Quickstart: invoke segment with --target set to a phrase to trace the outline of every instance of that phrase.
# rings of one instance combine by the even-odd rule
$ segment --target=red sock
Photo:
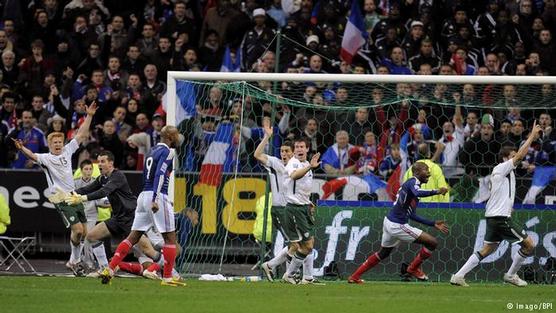
[[[422,248],[414,259],[408,267],[407,270],[410,271],[419,268],[423,261],[427,259],[432,255],[431,251],[424,247],[422,247]]]
[[[379,263],[381,260],[378,255],[378,253],[375,253],[370,256],[367,259],[351,276],[351,278],[356,279],[360,279],[361,275]]]
[[[141,264],[133,262],[122,262],[119,264],[119,268],[124,271],[130,273],[138,275],[142,275],[143,268]]]
[[[172,276],[172,271],[174,266],[176,254],[176,247],[173,243],[172,245],[165,244],[162,251],[164,257],[163,278],[171,278]]]
[[[127,239],[126,239],[120,243],[117,248],[116,251],[109,264],[110,269],[114,270],[127,255],[132,246],[131,242]]]
[[[160,271],[160,266],[159,264],[155,262],[156,263],[153,263],[146,269],[151,272],[156,272]]]

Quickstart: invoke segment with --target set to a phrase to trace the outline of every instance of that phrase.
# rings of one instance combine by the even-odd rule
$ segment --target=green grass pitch
[[[474,284],[468,288],[455,287],[445,283],[413,283],[369,282],[364,285],[349,285],[344,282],[327,282],[326,286],[296,286],[280,283],[258,282],[203,282],[189,279],[186,287],[161,287],[158,282],[142,279],[115,278],[111,285],[101,285],[99,280],[87,278],[38,277],[5,277],[0,277],[0,311],[8,313],[54,313],[70,312],[83,313],[92,312],[115,313],[131,312],[135,313],[144,312],[154,313],[163,312],[239,312],[243,313],[284,312],[315,312],[319,313],[330,312],[424,312],[428,313],[441,312],[506,312],[527,310],[508,309],[508,305],[551,303],[554,308],[534,312],[556,312],[556,285],[531,285],[526,288],[519,288],[502,284]]]

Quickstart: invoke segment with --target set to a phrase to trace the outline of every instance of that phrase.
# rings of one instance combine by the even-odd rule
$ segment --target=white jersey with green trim
[[[311,204],[310,197],[312,188],[313,178],[313,174],[311,169],[302,177],[297,180],[290,179],[290,175],[297,170],[310,166],[310,163],[307,161],[302,162],[295,158],[291,158],[286,166],[287,173],[288,175],[285,181],[286,191],[286,201],[291,204],[304,205]]]
[[[49,196],[56,192],[56,187],[66,192],[70,192],[76,189],[74,181],[71,160],[72,162],[72,156],[79,147],[79,143],[73,138],[69,143],[64,146],[60,155],[55,155],[51,153],[40,153],[34,154],[38,157],[36,163],[40,165],[46,176],[48,185],[46,196]]]
[[[285,206],[287,203],[285,196],[285,180],[289,177],[285,166],[280,159],[272,156],[267,156],[267,161],[264,165],[268,172],[269,172],[270,184],[272,195],[272,206]]]
[[[489,190],[490,188],[490,198],[487,200],[485,217],[501,216],[510,217],[513,207],[515,196],[515,185],[516,185],[514,172],[515,166],[512,159],[508,160],[495,166],[490,177]]]

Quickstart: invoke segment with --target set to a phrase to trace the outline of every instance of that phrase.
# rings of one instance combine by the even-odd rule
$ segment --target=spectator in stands
[[[365,134],[364,143],[358,147],[354,147],[350,152],[350,161],[353,160],[357,165],[356,169],[356,173],[364,175],[370,174],[370,173],[374,174],[378,173],[379,165],[381,161],[384,156],[384,152],[381,147],[377,144],[376,135],[371,131],[367,131]]]
[[[82,74],[86,77],[91,77],[93,70],[102,70],[104,67],[103,61],[101,58],[101,53],[99,44],[95,42],[91,42],[87,48],[87,56],[77,65],[76,70],[76,74],[78,75]]]
[[[496,132],[495,136],[498,142],[500,142],[503,146],[509,144],[509,137],[512,126],[512,122],[507,119],[505,119],[500,122],[500,126],[498,131]]]
[[[323,155],[321,159],[322,161],[322,167],[325,172],[330,175],[349,175],[354,173],[356,169],[356,164],[349,166],[349,155],[350,151],[353,147],[349,142],[349,136],[347,132],[341,130],[336,133],[336,143],[328,148]]]
[[[49,134],[53,132],[62,132],[63,134],[67,134],[67,130],[65,126],[66,122],[66,120],[62,117],[61,116],[57,114],[47,119],[47,126],[48,128],[46,132],[46,136],[47,138]],[[66,141],[68,141],[67,139],[66,137]]]
[[[10,133],[9,137],[15,139],[20,139],[25,147],[34,153],[44,153],[47,149],[47,145],[44,133],[39,129],[34,126],[34,121],[32,112],[29,109],[22,112],[20,125]],[[28,168],[26,169],[35,168],[35,163],[29,159],[20,151],[18,151],[15,159],[12,164],[12,168],[19,169]]]
[[[2,95],[2,106],[0,109],[0,121],[5,122],[10,130],[17,126],[17,117],[15,108],[16,106],[16,94],[11,92],[7,92]]]
[[[43,98],[41,95],[35,95],[32,99],[31,105],[32,107],[31,111],[36,122],[35,126],[41,130],[41,131],[46,132],[47,128],[47,122],[51,115],[44,107],[45,106]]]
[[[410,69],[405,64],[403,51],[401,47],[394,47],[391,51],[388,58],[383,59],[382,64],[388,68],[390,74],[398,74],[411,75],[412,73]]]
[[[424,29],[424,25],[421,21],[415,20],[411,22],[409,31],[406,35],[401,45],[405,52],[408,59],[418,54],[421,47],[421,42],[425,36]]]
[[[150,115],[154,114],[155,109],[160,102],[162,97],[166,90],[166,84],[158,79],[158,70],[154,64],[147,64],[144,68],[144,72],[145,82],[142,86],[142,100],[145,105],[145,111]]]
[[[222,90],[216,86],[210,87],[209,95],[207,101],[199,106],[198,111],[201,115],[205,116],[209,116],[218,117],[222,115],[223,111],[223,104],[221,103],[222,99]]]
[[[164,36],[170,38],[177,39],[179,34],[186,33],[191,38],[190,42],[198,42],[197,30],[195,25],[197,25],[192,19],[187,16],[187,7],[185,2],[181,0],[174,2],[174,6],[173,15],[166,20],[162,25],[160,32],[161,36]]]
[[[140,51],[143,56],[148,59],[153,56],[158,46],[158,42],[157,35],[155,30],[154,25],[147,22],[144,26],[141,33],[143,37],[136,41],[136,44]]]
[[[429,39],[422,39],[420,46],[419,54],[416,55],[409,58],[409,66],[412,71],[416,73],[420,70],[421,65],[428,64],[431,68],[432,73],[435,74],[438,72],[441,64],[440,62],[440,58],[434,54],[433,45],[432,41]]]
[[[132,74],[136,74],[141,75],[143,74],[143,70],[146,64],[146,62],[141,54],[139,47],[135,45],[130,45],[127,50],[126,58],[123,63],[122,67],[127,73]]]
[[[542,134],[540,140],[540,150],[536,157],[535,162],[534,173],[531,186],[528,191],[522,203],[530,204],[534,204],[537,196],[541,193],[548,184],[556,179],[556,132],[553,128],[551,116],[547,113],[542,113],[539,117],[539,124],[542,129]]]
[[[425,190],[438,190],[438,188],[445,187],[449,189],[449,186],[442,171],[441,167],[430,159],[431,155],[430,148],[429,144],[423,143],[418,146],[418,162],[422,162],[428,165],[430,172],[430,176],[427,183],[421,184],[421,188]],[[439,194],[434,196],[425,198],[421,198],[420,201],[425,202],[449,202],[450,200],[449,192],[443,195]],[[403,178],[404,182],[413,177],[412,166],[406,172]]]
[[[99,141],[99,145],[105,150],[110,151],[114,154],[115,158],[114,162],[114,166],[120,167],[122,165],[124,146],[121,140],[118,135],[115,123],[113,120],[106,120],[104,123],[97,136]]]
[[[253,12],[254,27],[245,34],[242,44],[242,53],[244,65],[243,66],[244,69],[251,69],[257,60],[269,47],[275,36],[275,31],[272,29],[266,26],[266,14],[265,10],[261,8],[256,8]]]
[[[54,62],[43,54],[44,46],[43,40],[37,39],[32,42],[31,46],[32,54],[27,58],[22,59],[20,62],[20,80],[27,82],[27,88],[33,93],[40,93],[43,82],[46,74],[54,69]]]
[[[128,79],[129,74],[125,70],[121,69],[121,62],[119,57],[113,55],[109,57],[107,69],[104,72],[104,80],[107,86],[110,86],[114,91],[119,90],[123,90],[125,86]]]
[[[460,164],[459,165],[458,156],[460,151],[463,147],[465,138],[464,136],[463,119],[461,113],[461,109],[458,105],[456,108],[456,113],[453,118],[452,122],[446,121],[442,127],[443,133],[436,145],[436,150],[431,160],[440,164],[441,164],[445,177],[450,178],[457,175],[464,174]]]
[[[13,89],[18,81],[19,73],[19,67],[15,65],[16,56],[14,52],[10,50],[5,50],[2,54],[2,65],[1,69],[2,79],[2,83]]]
[[[474,137],[478,137],[480,133],[481,129],[481,125],[478,122],[478,116],[476,112],[473,111],[467,112],[466,123],[464,130],[465,140],[468,140]]]
[[[525,134],[525,125],[524,120],[520,119],[517,119],[512,122],[511,130],[508,136],[508,140],[511,145],[515,147],[520,147],[522,141],[526,139]]]
[[[139,74],[133,73],[131,73],[128,78],[127,84],[126,85],[126,89],[124,93],[127,98],[134,99],[137,101],[141,101],[142,97],[141,93],[142,89],[141,79],[140,78]]]
[[[459,159],[465,169],[465,173],[474,177],[479,180],[479,189],[473,199],[474,203],[481,203],[487,200],[490,194],[488,189],[491,171],[494,165],[497,164],[497,156],[501,147],[500,143],[495,140],[494,133],[494,120],[491,114],[486,114],[482,117],[481,124],[480,136],[472,137],[466,141],[460,154]]]
[[[111,19],[111,22],[106,26],[106,31],[99,36],[99,41],[102,52],[108,50],[116,56],[121,57],[125,54],[126,48],[129,42],[128,39],[128,32],[125,28],[124,20],[122,16],[118,15],[114,15]]]
[[[398,166],[402,160],[400,152],[400,148],[399,144],[392,144],[390,148],[390,153],[380,162],[379,171],[380,175],[383,176],[384,180],[387,181]]]
[[[127,138],[131,133],[132,129],[131,125],[126,124],[125,121],[126,112],[127,112],[125,108],[120,106],[115,109],[113,113],[113,117],[112,119],[113,123],[113,127],[115,127],[115,131],[122,142],[125,142]]]
[[[359,108],[351,118],[350,118],[348,123],[344,124],[344,129],[349,133],[350,137],[349,141],[355,145],[360,146],[366,143],[367,132],[373,132],[373,126],[369,119],[369,112],[367,108]]]

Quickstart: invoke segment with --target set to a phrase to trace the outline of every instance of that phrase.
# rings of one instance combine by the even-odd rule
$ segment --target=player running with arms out
[[[535,121],[532,129],[527,139],[521,146],[517,152],[515,148],[506,146],[502,148],[499,154],[499,160],[501,163],[494,167],[493,171],[490,178],[490,197],[487,202],[485,215],[486,219],[486,231],[484,239],[484,244],[481,250],[472,254],[467,261],[459,271],[451,277],[450,284],[467,287],[468,285],[465,280],[465,275],[478,265],[481,261],[495,251],[502,240],[506,240],[512,244],[519,243],[521,247],[514,256],[512,264],[507,273],[504,274],[503,279],[506,282],[521,287],[527,286],[527,283],[516,274],[527,257],[531,256],[535,247],[533,240],[522,230],[514,224],[511,219],[515,195],[515,177],[514,170],[521,161],[526,155],[530,146],[542,129]]]
[[[127,236],[130,232],[137,200],[130,188],[125,175],[120,171],[114,168],[114,156],[112,152],[108,151],[103,151],[98,154],[99,167],[102,174],[90,184],[80,188],[66,198],[66,203],[75,204],[101,199],[107,196],[112,208],[112,216],[107,220],[95,225],[88,233],[86,239],[88,243],[92,248],[101,270],[107,267],[108,263],[103,242],[105,238],[121,236]],[[91,273],[93,278],[95,273]]]
[[[171,286],[184,286],[184,283],[174,280],[172,274],[177,250],[174,213],[173,205],[168,198],[168,188],[170,175],[173,169],[173,161],[175,153],[172,149],[179,145],[179,132],[175,126],[165,126],[161,131],[161,142],[154,147],[145,162],[144,171],[144,187],[139,196],[131,233],[126,239],[119,244],[108,268],[104,269],[101,274],[104,283],[109,282],[113,276],[120,262],[124,259],[131,249],[140,239],[144,233],[154,226],[164,239],[164,245],[162,249],[164,260],[162,285]]]
[[[320,167],[320,153],[317,153],[312,157],[310,162],[307,161],[307,155],[309,151],[309,141],[304,138],[295,140],[294,147],[294,157],[289,160],[286,166],[286,170],[288,175],[284,183],[286,188],[285,194],[287,203],[285,213],[287,218],[284,224],[284,229],[286,234],[285,238],[291,243],[296,243],[299,245],[287,269],[282,278],[285,282],[297,284],[294,275],[304,263],[308,255],[312,252],[314,244],[313,230],[314,226],[314,207],[310,199],[313,182],[313,176],[312,169]],[[312,272],[312,261],[304,270],[304,276]],[[313,282],[304,277],[302,283],[311,283]]]
[[[49,149],[49,153],[34,153],[24,146],[20,139],[13,140],[16,148],[20,151],[29,159],[40,165],[46,176],[48,185],[47,196],[49,200],[60,213],[65,226],[71,228],[70,242],[71,240],[71,254],[70,259],[66,266],[72,270],[76,276],[80,276],[84,273],[79,265],[81,261],[81,254],[83,247],[82,241],[86,235],[86,217],[83,204],[78,203],[74,204],[64,201],[65,197],[75,189],[71,162],[73,153],[79,148],[80,144],[89,139],[89,131],[92,120],[98,106],[94,102],[86,108],[87,115],[76,135],[68,144],[64,145],[65,135],[61,132],[54,132],[48,135],[47,140]]]
[[[263,121],[264,127],[264,136],[254,152],[254,156],[268,171],[270,179],[270,184],[272,196],[272,204],[271,211],[272,221],[274,229],[279,230],[287,241],[286,233],[284,230],[284,223],[286,219],[285,211],[286,201],[284,191],[284,183],[288,175],[286,169],[286,165],[293,156],[293,144],[288,141],[283,142],[280,148],[280,155],[281,159],[265,154],[264,151],[268,144],[273,132],[269,121]],[[274,281],[273,272],[275,268],[287,260],[292,258],[290,250],[295,251],[296,246],[290,245],[281,250],[279,254],[269,261],[262,264],[261,267],[264,271],[269,281]]]
[[[430,176],[430,171],[426,163],[420,162],[416,162],[413,166],[413,177],[408,180],[400,187],[393,207],[384,219],[383,226],[383,231],[380,250],[368,257],[366,261],[348,278],[348,283],[362,284],[363,280],[361,278],[362,274],[375,266],[390,255],[392,251],[401,241],[422,244],[423,246],[417,255],[407,269],[407,273],[420,280],[428,280],[427,275],[422,271],[421,266],[422,262],[429,258],[438,245],[437,239],[430,234],[408,224],[409,219],[413,220],[428,226],[434,227],[446,235],[448,232],[448,227],[443,220],[432,221],[417,215],[416,210],[420,197],[427,197],[439,194],[445,194],[448,190],[445,186],[437,190],[421,190],[420,185],[426,183]]]

